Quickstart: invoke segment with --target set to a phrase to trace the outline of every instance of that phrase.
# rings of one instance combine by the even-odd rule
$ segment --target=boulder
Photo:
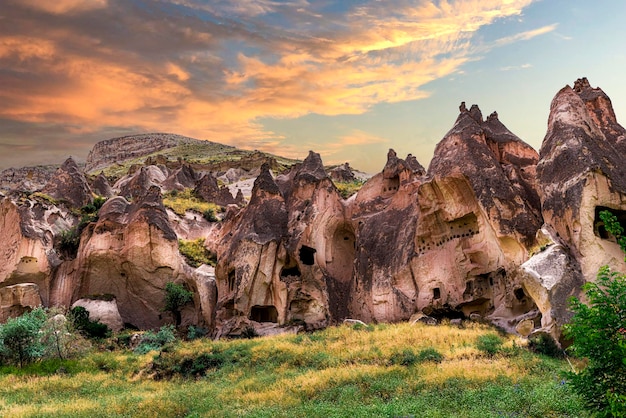
[[[89,319],[92,321],[98,321],[106,325],[114,332],[118,332],[124,328],[124,324],[120,315],[115,298],[111,300],[79,299],[72,305],[72,309],[78,306],[85,308],[89,313]]]

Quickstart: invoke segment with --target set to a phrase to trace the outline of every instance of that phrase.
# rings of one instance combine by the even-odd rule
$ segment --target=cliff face
[[[608,96],[582,79],[558,92],[551,105],[548,130],[539,154],[504,126],[495,112],[485,119],[476,104],[468,110],[463,102],[453,127],[438,144],[428,171],[410,154],[403,160],[391,149],[382,171],[368,180],[355,196],[343,200],[318,154],[311,152],[304,161],[277,175],[271,172],[277,161],[255,153],[245,164],[265,162],[264,166],[233,169],[231,161],[224,172],[199,169],[179,159],[175,164],[165,156],[148,158],[111,186],[103,173],[90,180],[71,159],[29,192],[19,191],[31,183],[20,181],[0,203],[0,318],[16,315],[38,303],[68,306],[91,295],[112,294],[116,302],[106,308],[120,316],[114,320],[147,329],[172,321],[162,310],[165,284],[173,280],[194,291],[194,302],[183,310],[183,325],[205,325],[215,336],[238,335],[250,326],[265,334],[287,326],[315,329],[349,318],[380,322],[405,320],[414,315],[489,320],[515,333],[546,332],[559,338],[561,325],[568,320],[567,298],[579,294],[584,281],[593,280],[600,264],[625,271],[623,255],[597,215],[607,208],[626,222],[626,176],[620,165],[626,155],[626,131],[618,124]],[[190,138],[148,135],[102,141],[89,156],[87,170],[172,147]],[[224,207],[218,222],[190,209],[183,215],[163,206],[163,193],[175,196],[183,191],[199,202],[210,202]],[[178,240],[204,239],[204,246],[217,255],[217,267],[190,267],[179,252]],[[236,182],[254,172],[254,183],[247,205],[240,189],[236,198],[219,181]],[[93,205],[92,190],[109,198],[94,218],[85,220],[85,211]],[[80,239],[75,255],[66,252],[67,231],[76,231]],[[333,178],[346,181],[355,175],[346,164],[330,172]]]
[[[97,143],[87,156],[85,171],[88,172],[100,169],[117,162],[121,162],[176,146],[182,143],[202,142],[195,139],[173,134],[157,133],[153,134],[134,135],[106,140]]]

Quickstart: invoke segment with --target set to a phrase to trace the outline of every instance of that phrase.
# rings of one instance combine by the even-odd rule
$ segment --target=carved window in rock
[[[616,242],[615,237],[607,231],[602,220],[599,215],[601,211],[608,211],[618,218],[617,219],[621,226],[626,230],[626,211],[622,210],[613,209],[606,207],[600,206],[595,207],[594,228],[594,234],[602,239],[608,240]]]
[[[229,292],[230,291],[234,291],[235,287],[236,277],[235,270],[233,270],[228,273],[227,283]]]
[[[433,299],[436,300],[440,299],[441,297],[441,291],[439,287],[433,289]]]
[[[449,242],[453,240],[470,238],[480,233],[477,216],[473,212],[459,218],[449,221],[436,221],[427,234],[417,237],[416,244],[417,253],[421,255],[430,250],[445,246]],[[441,215],[437,215],[435,219],[439,219]]]
[[[272,305],[256,305],[251,308],[250,320],[258,322],[267,322],[278,323],[278,313],[276,307]]]
[[[301,262],[306,265],[314,265],[315,261],[315,255],[316,251],[314,248],[303,245],[300,249],[299,252],[299,257]]]

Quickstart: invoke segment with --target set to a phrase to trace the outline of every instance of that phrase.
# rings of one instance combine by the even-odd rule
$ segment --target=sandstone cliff
[[[539,154],[506,128],[495,112],[484,119],[478,106],[462,107],[451,129],[438,144],[428,171],[410,154],[403,160],[391,149],[381,172],[370,178],[354,196],[344,200],[332,181],[354,181],[354,173],[348,164],[326,171],[320,156],[312,151],[303,161],[284,171],[284,163],[262,153],[233,152],[233,161],[203,163],[153,154],[180,146],[199,147],[203,142],[171,135],[144,135],[107,140],[95,146],[88,159],[87,170],[132,160],[124,175],[90,177],[70,158],[53,173],[26,175],[6,173],[10,192],[0,200],[0,319],[16,315],[38,304],[67,306],[108,293],[115,299],[105,310],[117,329],[123,323],[143,328],[153,328],[173,320],[162,311],[165,283],[179,282],[194,292],[194,302],[183,309],[183,325],[200,325],[212,330],[214,336],[238,335],[251,326],[261,333],[275,333],[279,327],[315,329],[349,318],[378,322],[406,320],[415,315],[486,320],[523,335],[545,331],[558,339],[561,325],[568,320],[567,298],[579,294],[583,282],[593,280],[600,264],[626,271],[621,250],[599,220],[599,211],[610,210],[626,223],[626,176],[620,164],[626,155],[626,132],[617,121],[608,96],[583,78],[558,92],[551,104],[547,133]],[[192,268],[180,253],[178,240],[198,240],[218,257],[217,267]],[[164,207],[163,193],[173,197],[183,193],[195,202],[185,210]],[[202,217],[206,201],[222,207],[216,219]],[[98,212],[93,199],[92,191],[109,198]],[[96,311],[103,305],[81,302]],[[236,185],[255,182],[242,192]]]

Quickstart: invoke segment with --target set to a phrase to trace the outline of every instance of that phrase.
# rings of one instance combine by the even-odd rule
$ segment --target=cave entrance
[[[450,319],[448,320],[457,319],[465,319],[466,317],[462,310],[453,309],[450,305],[446,304],[441,308],[432,308],[428,309],[426,308],[423,310],[424,314],[434,318],[439,322],[444,319]]]
[[[262,306],[260,305],[256,305],[252,307],[249,319],[253,321],[260,322],[267,322],[278,323],[278,313],[276,307],[272,305],[266,305]]]
[[[606,230],[604,223],[600,217],[600,212],[604,211],[608,211],[618,218],[617,219],[620,225],[626,230],[626,211],[622,210],[613,209],[606,207],[600,206],[595,207],[594,228],[594,234],[602,239],[613,241],[616,242],[616,238],[612,234]]]
[[[355,235],[350,225],[343,224],[339,226],[335,231],[329,244],[330,250],[330,257],[327,257],[327,269],[330,275],[336,280],[342,282],[348,282],[352,277],[353,266],[355,257],[356,249],[355,250],[356,240]]]
[[[301,262],[306,265],[314,265],[315,261],[315,255],[316,251],[314,248],[303,245],[300,249],[299,252],[299,257]]]

